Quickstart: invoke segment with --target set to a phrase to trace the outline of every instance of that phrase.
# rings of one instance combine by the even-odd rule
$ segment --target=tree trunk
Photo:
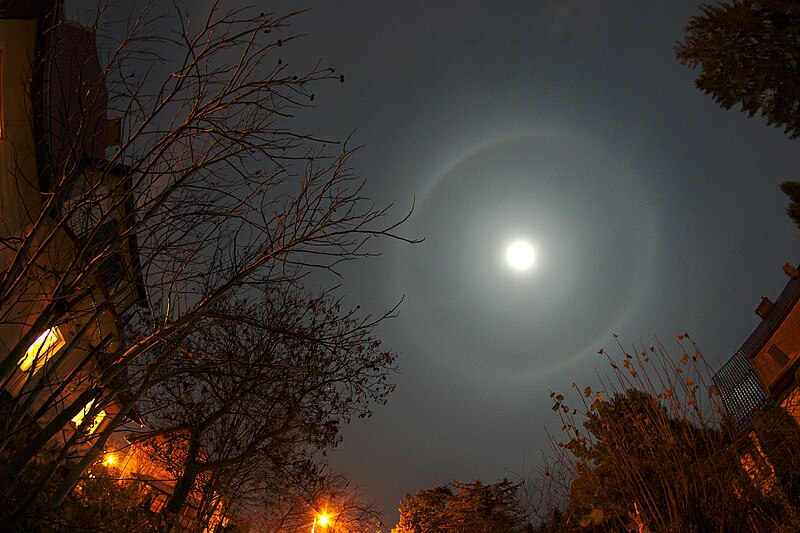
[[[185,506],[185,503],[195,483],[199,470],[197,459],[199,455],[200,447],[200,439],[198,434],[192,433],[190,440],[183,472],[176,482],[175,488],[171,497],[163,511],[176,514],[180,514]]]

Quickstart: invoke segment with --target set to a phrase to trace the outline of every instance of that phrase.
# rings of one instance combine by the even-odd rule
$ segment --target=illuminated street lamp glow
[[[531,245],[523,241],[516,241],[509,246],[507,250],[506,257],[507,261],[512,268],[519,270],[526,270],[532,266],[536,259],[535,251]]]
[[[330,517],[326,512],[322,512],[315,515],[312,525],[311,533],[315,533],[316,525],[319,524],[323,528],[327,529],[330,521]]]

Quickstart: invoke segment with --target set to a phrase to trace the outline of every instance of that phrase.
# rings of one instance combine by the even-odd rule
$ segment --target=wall
[[[781,396],[784,390],[794,379],[794,372],[800,357],[800,301],[797,301],[787,315],[785,319],[777,329],[758,351],[753,358],[753,366],[762,382],[772,397]],[[781,367],[770,354],[769,350],[774,344],[787,355],[788,362]]]

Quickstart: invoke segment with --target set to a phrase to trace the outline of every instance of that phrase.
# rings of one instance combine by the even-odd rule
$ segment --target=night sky
[[[344,2],[312,4],[310,12],[296,17],[293,28],[309,36],[295,46],[306,62],[319,58],[345,75],[345,83],[317,91],[317,109],[300,119],[319,135],[342,139],[354,130],[352,143],[365,145],[353,162],[357,171],[368,179],[368,192],[380,202],[394,202],[398,216],[416,199],[416,208],[404,234],[426,240],[414,246],[385,242],[382,256],[348,265],[342,290],[349,300],[377,313],[404,297],[399,317],[381,327],[380,336],[401,355],[396,391],[372,419],[352,423],[331,460],[378,503],[388,527],[397,521],[397,506],[404,493],[457,480],[493,482],[536,465],[546,444],[545,427],[557,433],[560,424],[550,408],[549,389],[568,393],[572,384],[598,386],[596,374],[607,368],[596,352],[600,347],[613,348],[612,332],[627,344],[652,342],[656,335],[671,347],[677,334],[689,330],[715,370],[737,349],[759,321],[753,311],[762,296],[777,297],[785,282],[783,262],[798,263],[797,230],[785,213],[787,201],[778,188],[780,181],[800,178],[800,145],[760,119],[721,109],[693,86],[694,73],[676,63],[673,48],[689,18],[698,12],[696,2],[556,2]],[[533,269],[519,273],[505,265],[504,248],[515,238],[527,238],[537,248],[538,260]]]
[[[456,480],[493,482],[536,465],[546,444],[545,428],[558,433],[560,423],[551,410],[550,390],[569,393],[572,382],[595,387],[606,366],[596,350],[613,347],[612,332],[626,344],[651,343],[656,335],[670,347],[678,334],[689,330],[715,370],[732,355],[759,322],[753,311],[762,296],[776,297],[784,285],[783,262],[798,263],[798,231],[785,213],[787,200],[777,187],[783,180],[800,179],[800,141],[792,141],[761,119],[722,109],[693,86],[694,73],[677,63],[673,48],[689,18],[698,12],[696,1],[373,2],[349,1],[312,3],[287,32],[309,34],[284,46],[288,64],[313,64],[319,59],[346,77],[315,89],[315,109],[298,114],[293,129],[364,145],[352,161],[356,172],[369,180],[366,191],[379,204],[393,203],[396,218],[417,202],[403,235],[426,240],[415,246],[389,241],[375,244],[384,254],[345,265],[340,292],[347,302],[377,314],[404,299],[397,318],[383,324],[378,335],[400,355],[395,392],[371,419],[352,422],[331,459],[383,512],[387,530],[397,522],[397,507],[404,494]],[[532,269],[520,273],[509,268],[504,257],[506,245],[522,237],[535,245],[539,258]],[[300,7],[296,1],[257,6],[278,13]]]

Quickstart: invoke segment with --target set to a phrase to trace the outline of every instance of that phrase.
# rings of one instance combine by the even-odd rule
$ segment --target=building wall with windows
[[[16,408],[26,411],[40,424],[47,423],[82,392],[95,385],[100,374],[125,343],[119,317],[132,306],[146,299],[139,266],[128,172],[105,162],[106,149],[119,143],[118,121],[107,117],[108,97],[93,35],[87,30],[57,21],[62,2],[33,0],[27,3],[16,2],[0,16],[0,276],[0,361],[14,359],[13,371],[0,376],[0,390]],[[66,440],[84,420],[88,435],[94,432],[118,410],[118,401],[101,406],[90,402],[63,430],[60,437]]]
[[[734,356],[714,377],[714,382],[717,386],[729,416],[738,431],[746,431],[759,411],[771,402],[778,402],[800,421],[800,410],[798,406],[798,375],[800,371],[800,271],[788,263],[784,265],[784,271],[789,279],[780,294],[774,301],[764,296],[755,311],[761,317],[761,321]]]
[[[761,381],[770,396],[776,399],[783,397],[795,382],[795,377],[800,361],[800,307],[796,292],[792,290],[787,299],[785,313],[777,309],[772,310],[783,315],[777,322],[775,329],[769,336],[765,338],[761,346],[751,356],[753,366]],[[797,283],[793,281],[789,283],[793,286]],[[778,303],[782,303],[779,298]]]
[[[122,478],[139,480],[142,484],[146,504],[151,511],[158,512],[164,508],[174,492],[176,481],[175,470],[180,469],[185,457],[185,442],[180,438],[174,447],[168,438],[159,436],[140,442],[134,442],[122,452],[118,453],[119,469]],[[250,523],[243,517],[232,513],[225,498],[217,490],[196,488],[189,495],[182,513],[185,526],[189,529],[198,527],[196,520],[199,515],[207,515],[206,531],[214,531],[218,524],[227,532],[246,533],[251,529]],[[198,484],[202,485],[206,480],[200,479]],[[201,474],[200,478],[208,477]]]
[[[796,374],[800,366],[800,274],[797,269],[787,263],[783,268],[789,279],[781,293],[774,302],[769,297],[763,297],[755,312],[763,319],[744,344],[741,350],[747,354],[756,373],[764,389],[772,400],[782,402],[796,387]]]
[[[790,503],[796,499],[796,486],[791,480],[796,474],[798,465],[791,452],[787,455],[775,444],[797,435],[800,418],[800,393],[798,376],[800,367],[800,272],[787,262],[783,269],[789,280],[775,301],[764,296],[755,310],[761,321],[736,353],[713,377],[726,411],[728,421],[736,438],[734,444],[743,470],[763,495],[773,499],[777,504],[792,507]],[[782,409],[772,409],[777,403]]]

